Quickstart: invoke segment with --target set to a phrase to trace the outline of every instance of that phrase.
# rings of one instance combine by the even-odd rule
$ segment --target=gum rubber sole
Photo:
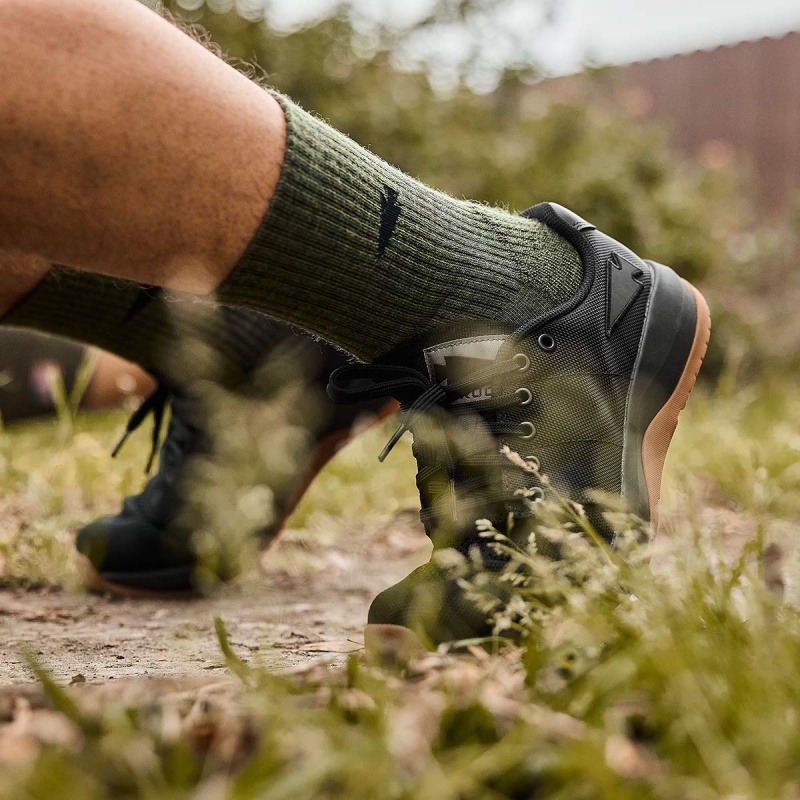
[[[697,317],[693,342],[681,376],[672,394],[653,419],[645,431],[642,447],[642,463],[649,500],[652,529],[655,534],[658,529],[658,509],[660,497],[663,469],[669,447],[677,426],[679,415],[686,406],[706,354],[711,332],[711,320],[708,306],[703,295],[688,282],[682,281],[693,293],[696,306]]]
[[[402,666],[406,664],[413,659],[422,657],[430,652],[424,645],[415,632],[403,626],[390,624],[367,624],[364,629],[364,640],[366,653],[370,660]]]
[[[83,581],[84,588],[93,593],[100,594],[108,594],[120,597],[136,599],[169,600],[177,600],[196,599],[202,596],[192,589],[168,590],[146,589],[112,581],[107,579],[98,571],[87,557],[76,551],[73,555],[73,559]]]

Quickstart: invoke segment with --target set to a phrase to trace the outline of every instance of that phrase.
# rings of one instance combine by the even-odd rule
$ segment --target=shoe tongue
[[[441,326],[412,339],[406,340],[377,359],[375,363],[410,367],[429,377],[436,384],[446,380],[453,383],[469,378],[478,370],[485,368],[496,360],[503,346],[512,336],[512,331],[496,323],[485,321],[469,321]],[[475,402],[491,396],[487,386],[459,399],[459,403]],[[405,398],[397,398],[404,402]]]
[[[172,419],[178,419],[183,426],[196,430],[201,430],[207,425],[208,411],[202,399],[187,391],[174,390],[170,398],[170,404]]]
[[[474,336],[446,341],[423,349],[423,355],[428,374],[436,384],[446,380],[451,384],[467,380],[477,372],[492,364],[496,359],[500,349],[508,337],[503,335]],[[491,387],[485,386],[476,389],[454,403],[461,405],[484,400],[491,398]]]

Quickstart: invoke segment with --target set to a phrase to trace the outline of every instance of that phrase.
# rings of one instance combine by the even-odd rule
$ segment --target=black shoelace
[[[332,373],[328,389],[330,396],[337,402],[354,403],[392,396],[401,402],[401,422],[378,458],[382,462],[407,431],[415,432],[415,451],[419,464],[417,482],[420,487],[439,469],[444,468],[451,493],[453,514],[455,520],[471,512],[477,515],[472,520],[487,515],[481,512],[488,505],[514,500],[502,486],[502,482],[490,475],[513,465],[497,446],[490,451],[478,441],[473,449],[461,447],[461,461],[457,465],[450,449],[440,441],[432,446],[417,440],[418,421],[438,408],[446,411],[451,419],[479,414],[485,428],[496,442],[497,438],[523,434],[527,429],[503,417],[499,412],[515,406],[528,405],[532,396],[530,390],[510,389],[512,376],[527,369],[530,361],[522,353],[510,359],[496,362],[474,372],[463,380],[435,382],[426,374],[411,367],[374,364],[354,364],[343,366]],[[423,498],[422,520],[427,525],[435,521]],[[481,398],[463,402],[465,396],[488,387],[489,391],[480,391]],[[470,495],[475,497],[474,504],[469,501]]]
[[[158,451],[167,405],[171,403],[172,411],[168,432],[160,449],[160,464],[159,475],[169,477],[184,460],[196,443],[200,430],[188,421],[189,412],[183,413],[180,399],[164,382],[159,382],[156,388],[131,415],[124,433],[112,452],[112,457],[116,457],[128,439],[144,422],[150,415],[154,416],[151,438],[151,447],[145,467],[145,474],[150,474]]]

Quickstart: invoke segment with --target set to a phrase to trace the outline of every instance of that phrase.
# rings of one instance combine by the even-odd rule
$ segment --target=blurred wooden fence
[[[662,117],[673,129],[676,143],[683,149],[709,162],[723,165],[737,153],[746,156],[754,168],[762,206],[765,211],[778,211],[800,200],[800,32],[792,32],[780,38],[767,38],[618,67],[610,71],[615,92],[634,113]],[[565,78],[544,82],[570,94],[577,90],[583,95],[587,87],[582,78]],[[584,85],[579,89],[576,80]]]

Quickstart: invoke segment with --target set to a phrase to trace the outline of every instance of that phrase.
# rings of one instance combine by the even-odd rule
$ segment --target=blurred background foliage
[[[563,91],[561,82],[538,81],[535,48],[547,31],[550,3],[526,3],[531,14],[523,26],[506,24],[519,4],[509,0],[432,0],[428,14],[412,19],[382,19],[366,13],[364,3],[332,3],[323,14],[288,27],[264,2],[170,0],[167,8],[180,19],[203,26],[227,56],[403,170],[449,193],[520,211],[541,200],[557,200],[641,253],[674,267],[683,277],[702,284],[715,308],[715,334],[705,376],[720,376],[726,364],[746,378],[761,377],[765,370],[797,366],[794,303],[784,310],[764,297],[785,278],[782,271],[795,251],[794,225],[757,230],[746,164],[720,165],[679,155],[671,145],[668,130],[638,113],[614,88],[607,70],[586,73],[581,93]],[[757,322],[767,314],[772,322],[767,330]]]
[[[224,51],[382,156],[422,179],[454,194],[518,209],[547,198],[564,203],[631,245],[701,284],[715,308],[714,391],[699,391],[678,430],[664,494],[666,526],[650,572],[623,573],[591,547],[578,559],[544,563],[522,589],[533,627],[524,647],[493,658],[473,650],[472,661],[433,656],[407,672],[408,681],[351,658],[341,670],[324,663],[288,678],[250,667],[226,649],[229,666],[246,687],[244,701],[226,694],[174,692],[156,701],[123,689],[122,700],[101,693],[95,709],[81,707],[55,686],[30,654],[27,659],[61,717],[19,702],[19,717],[0,731],[0,754],[18,759],[0,769],[0,797],[63,799],[116,797],[225,798],[614,798],[797,798],[800,688],[800,560],[796,532],[800,511],[800,400],[791,380],[800,338],[793,259],[799,248],[800,218],[761,223],[746,164],[677,155],[667,130],[648,120],[602,70],[586,75],[581,92],[567,91],[562,83],[536,83],[535,39],[509,63],[498,65],[487,15],[505,0],[434,0],[429,17],[389,26],[346,3],[297,28],[262,12],[263,1],[186,0],[169,6],[181,19],[202,24]],[[68,581],[69,529],[104,511],[137,485],[146,443],[137,439],[112,471],[104,458],[118,422],[67,412],[57,427],[24,426],[0,439],[0,481],[8,498],[0,527],[0,560],[9,584]],[[408,443],[386,471],[373,469],[380,430],[353,445],[322,477],[295,517],[296,539],[285,560],[302,551],[314,589],[334,570],[321,554],[331,543],[374,540],[382,524],[416,503]],[[218,488],[203,498],[215,524],[239,544],[245,512],[263,513],[247,471],[210,475]],[[246,427],[224,444],[245,455],[248,471],[254,447],[272,447],[275,408],[257,416],[238,403],[226,415]],[[426,51],[427,45],[464,28],[466,45],[453,54]],[[7,616],[13,625],[24,619],[41,653],[39,618]],[[92,655],[90,636],[76,634],[74,649]],[[548,7],[531,2],[538,22],[546,32]],[[498,33],[506,47],[523,30]],[[241,628],[237,650],[256,639]],[[232,495],[239,507],[222,521]],[[12,718],[0,703],[0,728]]]

